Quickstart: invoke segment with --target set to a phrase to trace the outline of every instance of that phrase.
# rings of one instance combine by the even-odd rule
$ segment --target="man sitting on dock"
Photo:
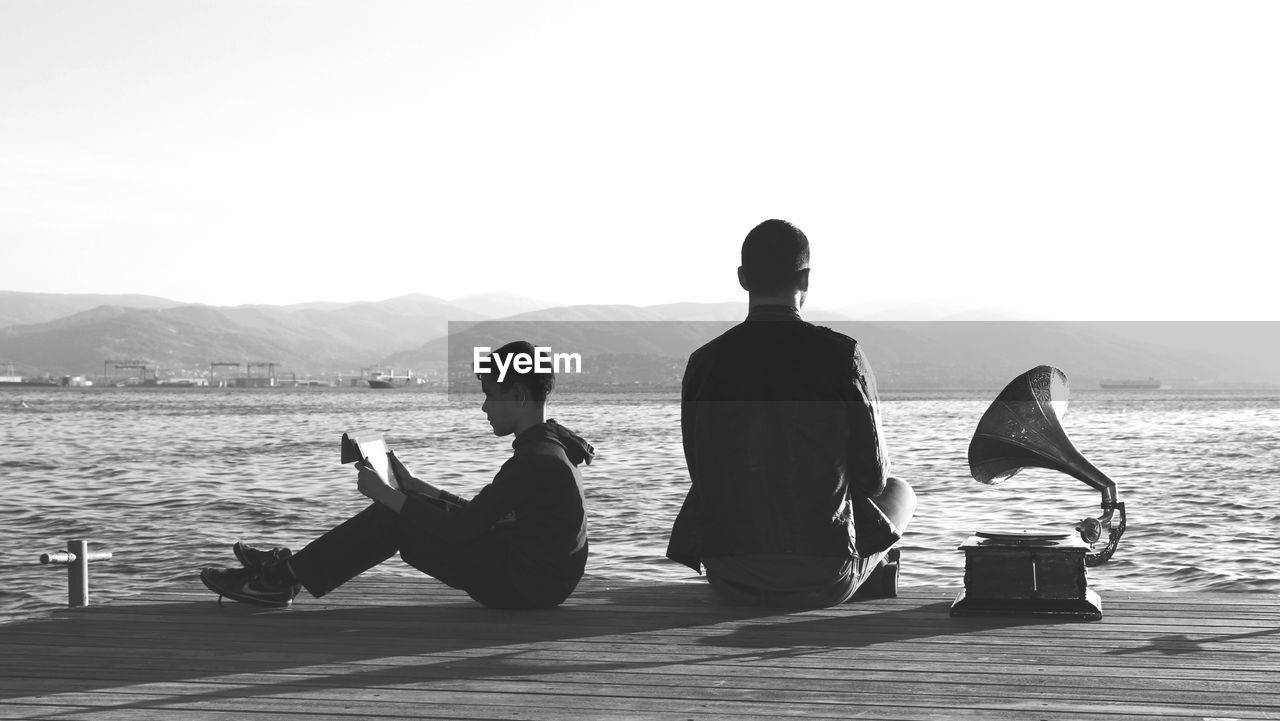
[[[539,372],[537,364],[525,371],[512,358],[524,354],[534,358],[535,347],[519,340],[493,351],[488,373],[478,375],[485,398],[482,407],[496,436],[514,435],[513,453],[490,483],[468,502],[412,476],[393,454],[387,454],[401,487],[393,488],[364,463],[358,463],[358,489],[375,503],[293,554],[286,548],[262,550],[237,542],[232,549],[244,568],[205,568],[200,577],[206,586],[223,597],[264,606],[288,606],[302,586],[318,598],[399,552],[404,561],[489,607],[538,608],[559,605],[572,593],[583,573],[588,552],[583,487],[577,464],[593,459],[593,446],[554,421],[545,419],[547,396],[554,386],[554,371]],[[506,371],[500,383],[498,365]]]
[[[850,337],[800,319],[809,284],[809,243],[802,231],[783,220],[767,220],[750,231],[742,246],[738,280],[750,296],[747,320],[698,349],[690,357],[683,380],[681,428],[691,487],[673,526],[667,556],[700,572],[704,566],[711,586],[729,603],[776,606],[823,607],[848,601],[862,585],[864,595],[895,595],[898,551],[892,549],[915,511],[915,495],[908,483],[889,476],[890,465],[881,430],[876,383],[860,345]]]

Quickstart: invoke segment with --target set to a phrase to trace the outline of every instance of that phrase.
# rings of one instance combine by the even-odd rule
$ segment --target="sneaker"
[[[201,581],[211,590],[218,594],[220,605],[222,597],[242,602],[269,607],[289,607],[301,588],[299,584],[275,585],[266,580],[260,571],[248,569],[235,569],[208,567],[201,572]]]
[[[281,547],[277,547],[267,550],[259,549],[239,541],[232,546],[233,553],[246,569],[254,571],[259,571],[269,564],[285,560],[292,555],[291,549]]]

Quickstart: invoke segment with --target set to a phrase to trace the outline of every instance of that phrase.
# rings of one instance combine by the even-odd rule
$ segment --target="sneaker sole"
[[[245,592],[241,589],[222,587],[210,579],[211,572],[224,569],[206,568],[200,574],[201,581],[208,589],[219,595],[219,604],[223,597],[236,601],[269,608],[287,608],[292,605],[293,599],[285,601],[277,601],[265,599],[260,596]]]

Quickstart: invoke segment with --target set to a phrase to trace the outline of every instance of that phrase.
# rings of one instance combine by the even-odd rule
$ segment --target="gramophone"
[[[1116,484],[1079,453],[1061,426],[1062,416],[1066,414],[1068,390],[1065,373],[1051,366],[1039,366],[1024,373],[1008,384],[981,418],[967,451],[971,475],[981,483],[995,485],[1032,466],[1060,471],[1100,491],[1102,515],[1080,521],[1071,532],[977,531],[959,547],[965,554],[964,588],[951,607],[951,615],[994,614],[1031,614],[1099,619],[1102,615],[1100,597],[1087,586],[1087,567],[1105,563],[1114,553],[1126,525],[1125,504],[1117,500]]]

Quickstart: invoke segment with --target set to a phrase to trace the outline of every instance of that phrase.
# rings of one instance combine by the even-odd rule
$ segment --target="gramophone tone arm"
[[[1127,524],[1127,520],[1124,503],[1115,501],[1110,509],[1097,519],[1099,523],[1108,530],[1108,540],[1105,547],[1097,553],[1086,554],[1085,559],[1086,566],[1096,566],[1108,561],[1114,553]],[[1113,525],[1113,513],[1118,510],[1120,516],[1118,524]]]
[[[1101,507],[1104,510],[1113,510],[1118,504],[1118,498],[1116,488],[1113,484],[1101,489],[1102,496]]]

